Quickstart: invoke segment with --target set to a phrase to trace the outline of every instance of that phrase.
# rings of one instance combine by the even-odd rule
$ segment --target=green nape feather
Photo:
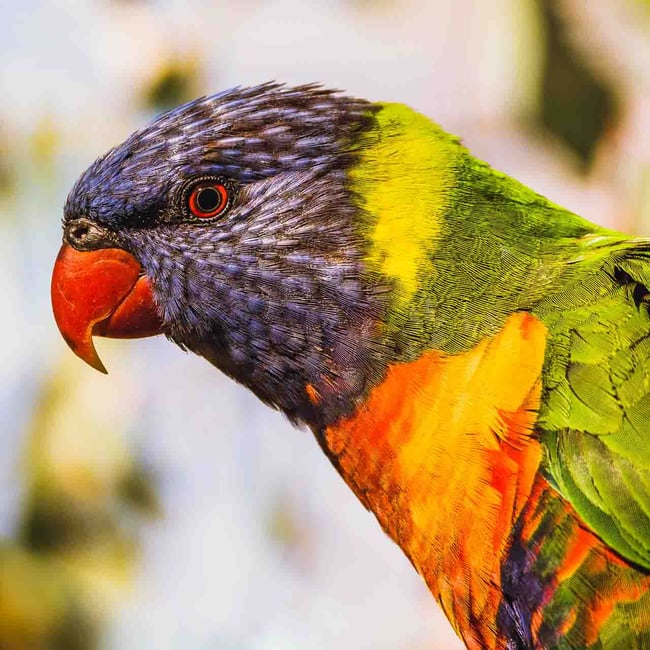
[[[512,312],[530,309],[553,290],[567,260],[575,251],[577,238],[610,234],[551,202],[542,196],[472,156],[459,140],[410,108],[397,104],[384,104],[375,116],[377,127],[364,135],[358,146],[361,160],[349,175],[365,216],[357,226],[369,244],[366,259],[369,269],[394,282],[386,336],[397,336],[406,361],[414,359],[425,349],[435,349],[452,354],[468,350],[485,337],[495,335]]]

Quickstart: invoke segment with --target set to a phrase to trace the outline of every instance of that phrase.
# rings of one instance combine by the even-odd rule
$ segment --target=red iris
[[[193,216],[202,219],[212,218],[220,214],[227,207],[229,198],[228,189],[222,184],[215,182],[202,183],[193,188],[188,198],[189,208]]]

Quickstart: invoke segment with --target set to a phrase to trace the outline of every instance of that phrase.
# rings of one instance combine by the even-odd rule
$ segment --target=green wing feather
[[[549,339],[544,377],[545,389],[539,423],[546,454],[546,470],[553,485],[569,501],[588,525],[619,554],[638,565],[650,568],[650,390],[650,318],[648,311],[650,276],[650,243],[644,240],[606,242],[606,246],[587,251],[572,263],[590,271],[578,273],[562,292],[552,295],[536,307],[549,328]]]

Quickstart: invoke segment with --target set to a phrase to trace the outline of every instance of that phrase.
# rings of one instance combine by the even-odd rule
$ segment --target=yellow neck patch
[[[378,127],[367,136],[369,142],[363,143],[359,164],[350,173],[353,190],[363,199],[363,207],[371,215],[370,232],[366,234],[371,243],[366,260],[370,268],[397,281],[397,303],[407,303],[417,291],[420,271],[427,267],[427,274],[431,274],[430,253],[435,249],[443,216],[450,204],[455,181],[455,164],[462,150],[457,141],[424,116],[403,105],[397,104],[385,104],[376,116]]]

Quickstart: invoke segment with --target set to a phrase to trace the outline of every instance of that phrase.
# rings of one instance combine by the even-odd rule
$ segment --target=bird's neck
[[[542,455],[539,443],[530,435],[539,405],[546,327],[532,316],[520,313],[511,315],[498,335],[483,341],[467,352],[452,356],[432,350],[411,363],[394,364],[356,413],[321,432],[321,442],[344,478],[367,508],[374,512],[383,528],[404,550],[464,640],[480,639],[481,647],[499,647],[494,626],[501,600],[501,563],[509,548],[510,532],[531,491]]]

